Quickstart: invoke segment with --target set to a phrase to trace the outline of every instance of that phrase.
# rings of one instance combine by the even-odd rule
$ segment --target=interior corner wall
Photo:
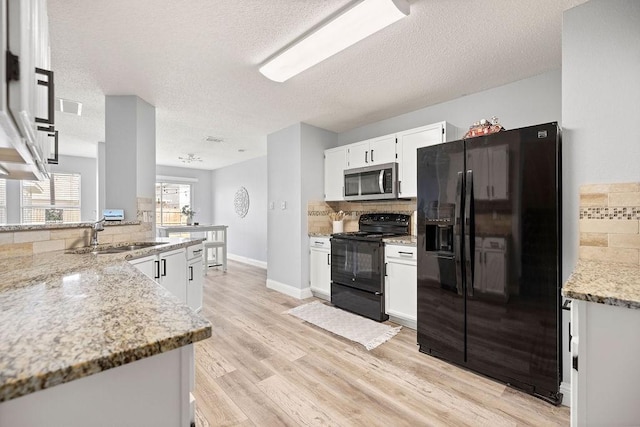
[[[156,165],[154,177],[159,176],[186,178],[198,181],[196,182],[188,182],[192,187],[192,207],[195,212],[194,221],[203,224],[209,224],[214,223],[214,218],[211,207],[215,189],[211,187],[211,181],[212,171],[208,170],[196,169],[170,166]]]
[[[156,112],[155,107],[140,98],[136,97],[137,110],[136,117],[137,132],[136,159],[137,164],[136,197],[150,198],[155,199],[156,138]],[[137,214],[137,204],[136,206],[136,216]]]
[[[497,116],[501,124],[507,129],[512,129],[554,121],[560,122],[562,117],[561,96],[561,70],[557,69],[525,79],[417,110],[341,133],[337,136],[341,145],[364,140],[442,121],[446,121],[460,129],[460,138],[472,123],[481,119],[489,119],[493,116]]]
[[[267,258],[267,157],[263,156],[240,163],[211,171],[211,200],[213,219],[213,223],[228,225],[228,256],[237,256],[247,260],[267,264]],[[234,202],[235,195],[241,186],[246,188],[249,195],[249,210],[244,218],[239,217],[235,211]]]
[[[301,281],[304,287],[309,286],[309,264],[308,247],[309,243],[308,236],[308,222],[307,207],[309,201],[324,200],[324,150],[335,147],[338,142],[338,136],[336,133],[303,123],[301,125],[301,155],[300,159],[302,175],[301,186],[301,214],[299,234],[302,252],[301,261]]]
[[[578,227],[579,211],[579,188],[582,184],[640,182],[640,132],[636,130],[640,115],[640,19],[640,3],[636,0],[591,0],[564,13],[562,39],[563,64],[562,77],[563,143],[563,280],[567,279],[573,270],[578,257],[579,235]]]
[[[267,257],[268,261],[267,280],[292,288],[302,289],[303,285],[300,281],[301,274],[302,254],[300,239],[296,231],[301,229],[301,164],[300,160],[301,144],[301,124],[297,123],[267,136],[268,213],[267,218]]]
[[[640,3],[636,0],[592,0],[563,13],[562,48],[563,184],[563,281],[573,272],[578,256],[579,238],[579,187],[585,184],[640,182],[640,133],[636,130],[640,112],[640,11]],[[579,410],[589,412],[584,418],[592,425],[605,425],[609,423],[608,414],[615,413],[618,420],[628,419],[632,425],[637,421],[637,397],[611,379],[629,376],[628,367],[605,364],[607,369],[588,369],[590,389],[608,390],[617,392],[584,393],[584,386],[577,391],[586,394],[580,398],[584,402]],[[590,408],[608,407],[608,413],[599,413]],[[598,405],[591,405],[593,399],[598,399]],[[581,362],[581,369],[589,368]]]

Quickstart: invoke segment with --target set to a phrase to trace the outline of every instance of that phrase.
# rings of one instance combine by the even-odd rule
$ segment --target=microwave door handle
[[[381,169],[379,172],[379,179],[378,179],[380,194],[385,194],[384,185],[384,169]]]
[[[455,265],[456,289],[459,296],[464,294],[462,287],[463,278],[462,273],[462,255],[461,246],[462,242],[461,229],[461,213],[463,198],[463,172],[459,171],[457,174],[457,179],[455,200],[454,207],[454,243]]]
[[[474,251],[472,247],[475,243],[475,239],[473,203],[473,171],[468,169],[466,173],[465,194],[464,219],[464,226],[465,246],[464,250],[465,254],[465,264],[466,284],[467,296],[473,297],[474,293],[474,257],[473,259]]]

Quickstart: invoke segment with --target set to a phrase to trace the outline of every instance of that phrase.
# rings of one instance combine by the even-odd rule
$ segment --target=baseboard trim
[[[267,262],[261,261],[246,257],[234,254],[228,254],[227,256],[229,260],[231,260],[239,262],[257,267],[265,269],[267,269]]]
[[[266,284],[267,288],[274,290],[297,299],[304,299],[309,298],[313,296],[310,287],[302,289],[270,279],[266,279]]]
[[[563,395],[563,399],[561,403],[562,407],[563,406],[571,407],[571,384],[567,382],[563,381],[562,381],[560,385],[560,391]]]

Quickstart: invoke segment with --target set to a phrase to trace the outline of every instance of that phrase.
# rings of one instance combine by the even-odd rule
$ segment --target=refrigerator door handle
[[[467,296],[472,297],[474,294],[474,264],[473,259],[475,239],[475,230],[473,218],[473,171],[468,169],[466,173],[465,192],[464,219],[464,236],[465,241],[464,254],[465,271],[466,279],[466,290]]]
[[[457,173],[456,194],[454,208],[454,250],[456,274],[456,290],[459,295],[463,295],[464,293],[462,286],[463,282],[462,267],[462,255],[461,246],[462,242],[461,217],[463,185],[463,172],[461,171]]]

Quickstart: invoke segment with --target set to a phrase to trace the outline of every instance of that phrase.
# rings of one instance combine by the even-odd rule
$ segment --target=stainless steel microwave
[[[345,200],[366,200],[393,199],[397,199],[397,163],[388,163],[384,164],[344,170],[344,196]]]

